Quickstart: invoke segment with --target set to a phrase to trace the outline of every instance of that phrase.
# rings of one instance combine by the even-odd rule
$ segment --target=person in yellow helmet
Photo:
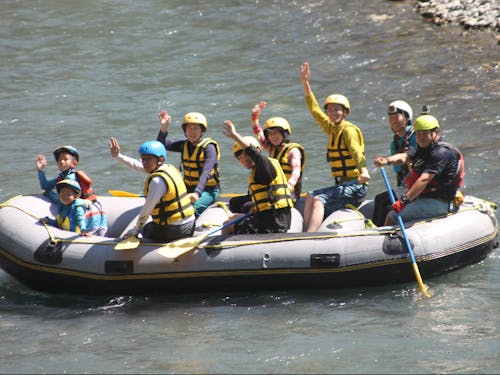
[[[254,214],[225,229],[223,234],[232,233],[240,234],[249,233],[283,233],[289,230],[291,222],[291,210],[293,203],[285,175],[278,161],[263,155],[258,147],[258,141],[252,137],[242,137],[236,130],[233,122],[227,119],[224,123],[224,136],[234,139],[233,154],[245,168],[250,170],[249,183],[248,189],[254,205],[253,210]],[[235,214],[229,219],[231,220],[243,214]]]
[[[287,178],[289,187],[292,192],[292,196],[295,202],[300,196],[302,185],[302,176],[305,165],[305,149],[298,143],[294,142],[290,142],[291,128],[289,121],[282,117],[271,117],[265,123],[263,128],[260,126],[259,117],[263,109],[267,106],[267,102],[262,101],[253,107],[251,112],[252,128],[253,132],[257,137],[263,148],[267,150],[270,156],[278,160]]]
[[[310,86],[310,66],[306,61],[301,67],[301,79],[306,104],[313,118],[328,136],[327,155],[335,185],[322,188],[308,192],[304,208],[304,230],[310,232],[317,231],[325,217],[334,211],[342,208],[347,204],[357,205],[363,200],[367,193],[367,184],[370,179],[364,152],[364,140],[362,132],[357,126],[346,120],[351,111],[350,103],[345,96],[338,94],[331,95],[326,98],[323,106],[324,112],[320,107]]]
[[[161,125],[157,138],[159,142],[163,143],[168,151],[180,152],[182,156],[182,166],[184,177],[184,181],[188,190],[190,199],[194,206],[197,217],[207,208],[216,201],[220,191],[220,172],[219,168],[220,154],[219,144],[211,138],[203,136],[208,129],[208,124],[206,118],[202,113],[196,112],[190,112],[184,115],[182,122],[182,127],[185,137],[180,139],[171,140],[167,139],[168,131],[172,118],[165,109],[159,113],[159,118]]]
[[[393,225],[397,223],[397,213],[401,216],[404,222],[430,218],[448,214],[452,210],[452,206],[457,190],[462,184],[464,173],[464,162],[462,153],[454,146],[441,140],[440,133],[440,125],[437,118],[425,112],[416,119],[414,127],[416,134],[417,148],[411,148],[405,152],[399,153],[386,157],[379,157],[374,160],[374,164],[378,166],[388,165],[402,165],[411,163],[412,167],[410,174],[406,177],[405,182],[408,191],[392,205],[392,211],[387,215],[384,225]]]

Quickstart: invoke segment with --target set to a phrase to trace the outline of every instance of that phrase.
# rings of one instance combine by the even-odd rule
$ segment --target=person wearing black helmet
[[[120,153],[120,146],[116,138],[110,137],[109,144],[111,156],[126,166],[137,171],[148,174],[144,187],[145,203],[140,212],[135,226],[122,236],[122,240],[140,234],[144,237],[158,241],[167,242],[186,237],[192,236],[195,228],[195,210],[189,198],[188,193],[181,174],[173,165],[167,163],[167,154],[164,145],[158,141],[145,141],[139,148],[140,161]],[[152,221],[147,222],[151,216]]]
[[[54,202],[58,201],[57,195],[53,190],[58,182],[64,179],[72,179],[77,181],[81,187],[81,198],[95,202],[98,207],[100,207],[93,190],[93,181],[83,170],[77,170],[77,166],[79,162],[79,154],[76,148],[68,145],[58,147],[53,151],[54,159],[56,160],[58,168],[60,172],[56,178],[49,180],[46,177],[45,170],[44,170],[47,165],[47,161],[44,155],[40,154],[36,156],[36,164],[40,186],[44,190],[44,194]]]

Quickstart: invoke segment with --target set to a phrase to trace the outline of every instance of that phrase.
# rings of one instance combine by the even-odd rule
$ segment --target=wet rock
[[[500,33],[500,1],[493,0],[417,0],[417,9],[422,16],[429,19],[434,23],[440,25],[449,24],[460,24],[466,29],[490,29]]]

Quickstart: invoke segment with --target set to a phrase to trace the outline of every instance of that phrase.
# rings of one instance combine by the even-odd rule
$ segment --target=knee
[[[323,202],[318,198],[320,197],[313,197],[313,204],[315,207],[319,206],[323,206]]]

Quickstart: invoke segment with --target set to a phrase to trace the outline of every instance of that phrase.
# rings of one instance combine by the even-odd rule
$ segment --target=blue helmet
[[[138,151],[140,155],[153,155],[157,157],[163,157],[165,162],[167,160],[167,156],[165,147],[161,142],[157,141],[145,141],[140,147]]]
[[[75,191],[77,194],[81,194],[81,187],[79,183],[77,181],[69,179],[64,179],[56,183],[56,189],[58,193],[59,193],[62,187],[68,187]]]
[[[64,152],[68,153],[76,158],[77,161],[79,161],[79,154],[77,150],[77,149],[72,146],[68,145],[64,145],[66,146],[61,146],[56,148],[53,152],[54,157],[57,162],[60,153]]]

